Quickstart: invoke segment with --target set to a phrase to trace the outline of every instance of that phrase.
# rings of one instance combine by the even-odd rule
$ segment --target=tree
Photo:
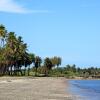
[[[75,74],[76,70],[76,65],[74,63],[72,66],[72,70]]]
[[[61,57],[58,57],[57,60],[57,69],[61,64]]]
[[[35,55],[31,53],[29,55],[29,60],[27,61],[28,63],[29,68],[28,69],[28,75],[29,77],[30,67],[30,66],[33,62],[34,64],[35,56]]]
[[[60,64],[61,66],[61,58],[59,57],[55,56],[51,58],[51,61],[53,66],[57,66],[57,69]]]
[[[41,66],[42,61],[41,57],[37,56],[36,56],[34,60],[35,70],[36,68],[35,76],[37,76],[37,70],[39,66]]]
[[[4,45],[4,41],[7,34],[7,30],[6,30],[4,25],[0,25],[0,33],[1,43],[1,47],[5,46]]]
[[[7,43],[6,46],[6,55],[10,65],[9,66],[11,76],[12,74],[12,70],[15,62],[16,54],[16,46],[17,40],[16,36],[14,32],[9,32],[7,37],[6,42]]]
[[[50,70],[52,69],[53,65],[50,58],[46,57],[48,58],[45,58],[44,63],[45,69],[46,67],[45,72],[45,76],[48,76]]]
[[[21,71],[22,66],[25,67],[25,70],[26,70],[26,67],[33,63],[34,61],[34,54],[31,54],[27,52],[27,44],[23,41],[21,36],[18,36],[18,38],[14,32],[9,32],[9,33],[7,32],[5,27],[2,25],[0,25],[0,37],[1,41],[0,50],[0,74],[4,74],[8,73],[10,75],[19,75],[19,73],[20,71],[22,76],[22,69]],[[28,69],[28,73],[29,75],[29,71]],[[30,68],[31,67],[27,68],[30,69]]]

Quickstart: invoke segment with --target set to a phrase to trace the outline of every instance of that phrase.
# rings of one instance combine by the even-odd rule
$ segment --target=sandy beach
[[[47,77],[33,78],[35,77],[30,78],[24,77],[1,77],[0,80],[0,100],[73,100],[73,98],[75,99],[71,94],[66,91],[69,85],[68,84],[67,80],[64,78],[59,78]]]

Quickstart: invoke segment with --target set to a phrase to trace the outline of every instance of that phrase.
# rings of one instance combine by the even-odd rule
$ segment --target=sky
[[[47,57],[60,56],[62,59],[62,66],[66,66],[68,64],[75,64],[80,67],[89,67],[91,66],[100,67],[100,0],[0,0],[0,24],[6,25],[5,26],[9,32],[15,32],[17,36],[22,36],[24,41],[28,44],[28,48],[29,52],[35,53],[35,54],[40,56],[43,58]]]

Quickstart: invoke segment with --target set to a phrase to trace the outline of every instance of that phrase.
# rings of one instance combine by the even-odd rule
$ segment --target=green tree
[[[58,57],[57,60],[57,66],[58,68],[61,64],[61,60],[62,62],[61,57]]]
[[[6,30],[4,25],[0,25],[0,33],[1,45],[0,46],[3,47],[4,46],[4,42],[7,34],[7,30]]]
[[[44,59],[45,72],[45,76],[48,76],[50,70],[52,69],[53,65],[50,58],[49,59],[48,57]]]
[[[28,67],[29,65],[28,70],[28,77],[30,74],[29,75],[30,70],[30,66],[33,62],[34,64],[35,56],[33,53],[29,53],[29,57],[27,58],[29,58],[27,62],[28,62]]]
[[[35,75],[36,77],[37,75],[37,70],[39,66],[41,66],[42,61],[41,57],[37,56],[36,56],[34,60],[35,70],[36,68],[35,72],[36,70]]]

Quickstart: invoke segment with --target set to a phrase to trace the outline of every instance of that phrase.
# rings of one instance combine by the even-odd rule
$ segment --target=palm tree
[[[37,76],[37,70],[39,66],[41,66],[42,61],[41,57],[37,56],[36,56],[34,60],[35,70],[36,68],[35,76]]]
[[[9,32],[7,38],[6,42],[7,42],[6,46],[7,54],[8,58],[9,56],[8,60],[9,59],[10,66],[9,67],[11,68],[9,68],[12,76],[12,69],[14,65],[16,56],[16,48],[17,40],[16,36],[14,32]]]
[[[49,59],[48,57],[44,59],[45,72],[45,76],[48,76],[50,70],[52,69],[53,65],[50,58]]]
[[[31,53],[29,53],[28,56],[28,61],[27,62],[29,67],[28,68],[28,75],[29,77],[30,67],[30,66],[33,62],[34,64],[35,56],[35,55]]]
[[[53,66],[56,66],[57,65],[57,61],[58,61],[56,56],[54,57],[53,57],[50,59],[52,63]]]
[[[1,74],[4,74],[6,69],[6,68],[5,59],[6,61],[4,54],[5,53],[4,50],[5,52],[4,44],[7,32],[4,26],[5,25],[0,25],[0,38],[1,42],[0,47],[0,64]]]
[[[57,69],[61,64],[61,57],[57,57]]]
[[[14,32],[9,32],[8,34],[4,26],[2,25],[0,25],[0,37],[1,41],[0,50],[0,74],[8,72],[6,73],[9,73],[9,75],[13,75],[13,74],[17,75],[18,72],[18,75],[20,71],[22,75],[22,69],[21,71],[22,66],[25,66],[25,70],[27,66],[31,66],[29,65],[34,62],[34,54],[31,54],[27,53],[27,44],[23,41],[21,36],[17,37],[16,36]],[[40,66],[40,63],[41,61],[38,62]],[[28,73],[29,75],[29,71],[28,69]],[[14,72],[13,70],[14,68]],[[30,70],[30,67],[29,68]]]
[[[21,68],[24,64],[25,66],[24,75],[25,75],[27,64],[26,62],[28,58],[28,53],[26,52],[27,50],[27,44],[25,42],[24,44],[21,37],[19,37],[17,42],[17,46],[16,50],[17,48],[16,52],[17,60],[16,58],[17,66],[16,67],[18,70],[19,71],[22,73],[21,70]]]
[[[27,44],[23,42],[22,37],[20,36],[17,38],[16,49],[15,53],[16,57],[16,63],[17,65],[15,67],[16,70],[14,71],[17,72],[15,71],[21,72],[22,75],[21,67],[24,66],[25,66],[24,74],[25,76],[26,68],[28,65],[29,54],[27,52]]]
[[[61,58],[56,56],[55,55],[52,59],[51,57],[51,61],[53,65],[53,66],[57,66],[57,69],[60,64],[61,66]]]
[[[4,41],[7,33],[7,31],[4,26],[5,25],[0,25],[0,33],[1,43],[1,47],[5,46],[4,45]]]
[[[5,72],[5,66],[6,68],[5,64],[5,60],[4,51],[6,49],[3,48],[1,49],[0,50],[0,73],[2,76]]]

